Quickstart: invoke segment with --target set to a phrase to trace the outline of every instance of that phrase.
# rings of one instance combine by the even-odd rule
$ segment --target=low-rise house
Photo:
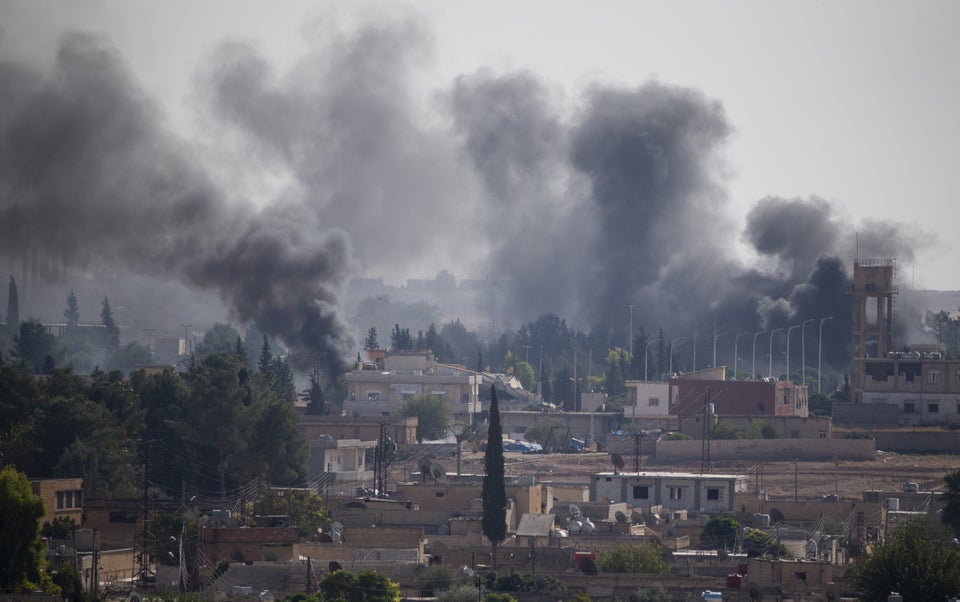
[[[454,419],[469,424],[473,422],[473,416],[480,412],[479,390],[483,375],[460,366],[437,363],[431,351],[409,351],[375,350],[376,361],[358,363],[355,369],[345,375],[349,395],[344,402],[344,414],[349,415],[379,417],[396,415],[405,402],[424,393],[428,393],[446,401]]]
[[[654,506],[660,506],[667,510],[684,510],[711,513],[733,511],[736,493],[748,490],[748,478],[741,475],[656,472],[603,472],[590,475],[590,501],[625,502],[634,508],[649,509]]]

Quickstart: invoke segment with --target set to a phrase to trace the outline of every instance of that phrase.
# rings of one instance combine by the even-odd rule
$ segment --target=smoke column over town
[[[853,221],[831,200],[770,196],[756,202],[740,232],[725,189],[724,148],[735,133],[721,102],[698,90],[656,82],[629,85],[596,82],[575,93],[558,89],[533,72],[479,69],[423,94],[420,69],[432,56],[430,32],[417,16],[405,14],[365,20],[351,28],[329,19],[311,29],[311,48],[301,61],[284,70],[274,67],[251,43],[224,41],[198,71],[199,111],[218,139],[232,142],[218,168],[237,163],[237,179],[282,174],[288,185],[266,203],[246,202],[229,188],[230,174],[206,172],[195,148],[163,131],[163,120],[105,39],[76,34],[65,36],[53,75],[44,77],[25,65],[0,64],[0,255],[15,257],[34,246],[77,268],[125,268],[217,293],[235,316],[306,355],[322,353],[332,363],[348,358],[356,345],[339,307],[339,293],[349,275],[407,274],[447,268],[504,283],[507,309],[519,321],[554,312],[579,328],[624,329],[629,304],[635,305],[637,322],[655,333],[660,325],[676,337],[713,325],[727,333],[789,326],[810,318],[846,319],[850,310],[845,290],[854,256],[911,258],[922,237],[891,223]],[[833,329],[837,342],[849,340],[849,328]]]
[[[159,116],[133,83],[118,56],[104,40],[83,33],[65,36],[52,74],[46,78],[22,66],[6,64],[0,68],[0,141],[0,253],[9,258],[38,251],[74,269],[126,269],[216,292],[241,322],[255,323],[262,332],[282,338],[295,352],[322,353],[332,368],[353,348],[352,336],[339,314],[336,292],[348,273],[351,253],[347,237],[313,227],[312,216],[276,206],[257,212],[242,203],[228,201],[193,163],[188,149],[161,131]]]

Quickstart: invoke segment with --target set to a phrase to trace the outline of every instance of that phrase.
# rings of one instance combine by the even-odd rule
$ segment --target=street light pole
[[[791,326],[787,329],[786,352],[786,374],[788,381],[792,381],[790,370],[790,334],[792,330],[801,326],[802,325],[795,325]]]
[[[733,375],[736,380],[737,377],[738,355],[738,342],[740,337],[746,335],[751,334],[746,331],[740,333],[735,336],[734,357],[734,368]]]
[[[811,318],[803,321],[801,328],[801,354],[802,358],[801,379],[801,384],[806,384],[805,361],[805,328],[806,324],[811,322],[815,322],[817,320]]]
[[[648,356],[649,356],[648,352],[649,346],[657,340],[651,340],[646,343],[644,351],[645,358],[644,359],[644,380],[648,382]]]
[[[670,345],[669,351],[670,355],[669,364],[669,373],[673,374],[672,366],[674,351],[674,345],[678,342],[686,341],[685,337],[679,337],[679,338],[671,340]]]
[[[822,355],[822,330],[824,322],[833,318],[831,317],[827,317],[820,320],[819,326],[818,345],[818,372],[817,393],[820,394],[821,392],[821,377]]]
[[[717,359],[716,355],[717,349],[717,341],[720,336],[727,334],[726,332],[717,332],[716,325],[714,325],[713,345],[712,364],[713,367],[716,367],[717,363]]]
[[[768,354],[768,376],[772,377],[772,344],[774,337],[775,333],[784,330],[781,328],[777,328],[770,331],[769,345]]]
[[[752,358],[752,362],[751,381],[756,379],[755,355],[756,351],[756,345],[757,337],[761,334],[768,332],[768,330],[762,330],[755,333],[753,339]]]

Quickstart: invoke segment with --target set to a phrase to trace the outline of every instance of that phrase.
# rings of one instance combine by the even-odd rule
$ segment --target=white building
[[[590,501],[624,502],[635,508],[649,508],[660,505],[666,510],[687,510],[693,512],[728,512],[734,510],[735,493],[747,491],[749,485],[747,476],[728,474],[712,474],[647,472],[629,473],[597,473],[591,476],[589,488]]]

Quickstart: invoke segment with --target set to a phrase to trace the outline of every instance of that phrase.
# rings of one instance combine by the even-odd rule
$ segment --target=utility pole
[[[705,390],[705,397],[703,413],[704,416],[702,428],[702,448],[700,474],[710,473],[710,422],[712,413],[710,406],[710,390],[708,386]]]
[[[777,328],[770,331],[769,347],[768,352],[768,376],[772,377],[772,345],[775,333],[784,329],[780,328]]]

